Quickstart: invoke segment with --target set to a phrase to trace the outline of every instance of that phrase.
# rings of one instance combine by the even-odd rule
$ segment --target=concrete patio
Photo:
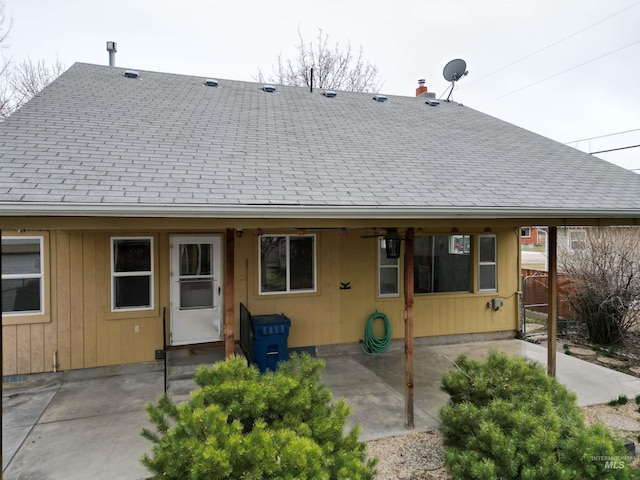
[[[154,363],[30,376],[27,382],[3,385],[3,470],[5,479],[111,479],[134,480],[147,478],[149,474],[140,463],[140,457],[150,449],[151,444],[140,436],[141,429],[149,424],[144,406],[161,396],[164,386],[162,363]],[[404,351],[396,345],[378,357],[367,357],[354,348],[353,354],[329,355],[321,357],[327,363],[322,378],[336,398],[343,397],[353,410],[348,426],[360,424],[362,428],[361,440],[368,440],[406,433],[404,426]],[[439,389],[440,378],[460,353],[465,353],[472,358],[481,359],[493,348],[546,363],[546,348],[519,340],[494,341],[436,346],[415,346],[415,430],[425,431],[439,427],[438,411],[447,401],[447,395]],[[640,379],[558,353],[557,365],[558,379],[577,394],[579,405],[603,403],[622,394],[632,397],[640,393]],[[185,398],[194,383],[189,379],[195,364],[210,363],[221,359],[221,352],[204,349],[198,354],[183,353],[174,362],[170,392],[176,399]]]

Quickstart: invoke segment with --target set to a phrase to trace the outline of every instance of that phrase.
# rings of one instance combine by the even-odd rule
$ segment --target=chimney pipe
[[[109,66],[114,67],[115,65],[115,54],[117,51],[117,42],[107,41],[106,44],[107,51],[109,52]]]
[[[425,84],[427,80],[423,79],[419,79],[418,82],[419,86],[416,90],[416,97],[426,96],[426,94],[428,90]]]

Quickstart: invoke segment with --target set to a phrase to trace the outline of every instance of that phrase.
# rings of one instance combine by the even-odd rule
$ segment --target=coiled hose
[[[383,313],[375,312],[368,319],[365,329],[364,340],[360,340],[360,346],[363,353],[367,355],[374,356],[378,355],[385,351],[391,342],[392,335],[391,326],[388,317]],[[374,322],[378,318],[382,319],[384,324],[384,335],[381,337],[376,336],[373,326]]]

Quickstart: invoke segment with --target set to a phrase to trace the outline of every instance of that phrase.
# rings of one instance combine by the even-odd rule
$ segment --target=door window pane
[[[212,248],[212,244],[180,244],[180,276],[197,275],[211,275],[212,267],[212,256],[211,252]]]
[[[191,280],[186,280],[184,279],[180,281],[180,308],[182,309],[213,308],[213,279]]]

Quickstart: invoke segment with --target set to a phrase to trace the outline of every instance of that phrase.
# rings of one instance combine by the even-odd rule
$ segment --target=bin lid
[[[256,326],[264,326],[272,324],[291,326],[291,321],[287,316],[280,314],[265,314],[263,315],[258,315],[252,316],[252,323]]]

